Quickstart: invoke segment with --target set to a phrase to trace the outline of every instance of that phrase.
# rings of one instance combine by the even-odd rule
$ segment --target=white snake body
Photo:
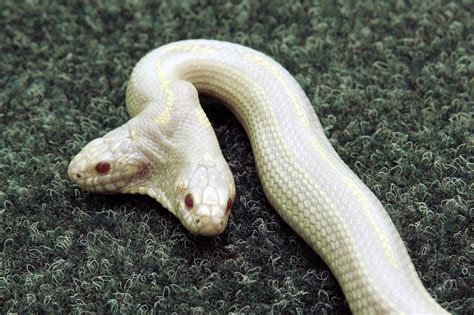
[[[101,138],[94,140],[73,159],[69,168],[69,177],[85,189],[102,192],[140,193],[150,195],[177,216],[191,232],[207,235],[220,234],[225,227],[231,203],[235,195],[234,182],[211,127],[200,106],[195,88],[200,92],[214,96],[225,102],[243,125],[250,139],[259,175],[268,200],[283,218],[328,264],[342,288],[353,314],[440,314],[445,312],[423,287],[398,232],[381,204],[374,195],[342,161],[330,144],[306,95],[292,76],[280,65],[268,56],[246,47],[230,43],[207,40],[186,40],[165,45],[147,54],[134,68],[127,89],[127,109],[133,119]],[[98,162],[105,162],[107,167],[97,168]]]

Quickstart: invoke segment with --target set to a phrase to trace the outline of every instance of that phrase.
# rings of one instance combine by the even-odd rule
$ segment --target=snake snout
[[[79,169],[77,161],[79,159],[73,159],[69,165],[67,171],[69,179],[74,183],[78,184],[78,185],[82,186],[81,184],[85,179],[86,174]]]
[[[68,168],[68,175],[69,179],[73,182],[77,182],[81,180],[82,179],[84,175],[80,172],[79,172],[74,169],[70,168],[69,170]]]
[[[227,222],[226,218],[222,216],[214,216],[204,215],[202,216],[196,216],[194,219],[194,224],[196,227],[196,234],[207,236],[215,236],[221,234],[224,230],[226,226]]]

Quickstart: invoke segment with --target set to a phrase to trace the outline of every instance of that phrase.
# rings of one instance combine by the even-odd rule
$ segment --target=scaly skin
[[[291,75],[280,65],[264,54],[236,44],[207,40],[187,40],[169,44],[154,50],[141,59],[134,69],[127,87],[127,109],[132,119],[124,125],[87,145],[71,162],[68,172],[71,179],[86,190],[109,193],[139,193],[151,196],[172,212],[192,233],[215,236],[224,230],[235,194],[233,177],[223,157],[210,124],[200,106],[196,91],[212,95],[224,101],[243,125],[250,139],[262,185],[271,204],[291,227],[323,258],[337,278],[354,314],[441,314],[446,313],[425,290],[416,272],[398,232],[381,204],[374,195],[341,160],[330,144],[306,95]]]

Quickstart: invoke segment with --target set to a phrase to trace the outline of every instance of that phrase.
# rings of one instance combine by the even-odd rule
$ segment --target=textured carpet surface
[[[256,173],[247,138],[238,122],[215,101],[204,101],[222,147],[235,175],[238,194],[229,226],[223,235],[213,238],[192,237],[173,216],[150,198],[128,195],[106,196],[82,192],[68,181],[66,171],[69,160],[84,144],[127,121],[123,92],[132,67],[147,51],[171,41],[189,38],[212,38],[245,44],[269,54],[294,74],[310,98],[335,149],[381,200],[399,230],[425,286],[446,309],[456,314],[474,314],[472,254],[473,133],[474,36],[471,1],[359,1],[213,1],[183,1],[141,2],[98,1],[93,4],[63,4],[59,1],[3,1],[0,5],[0,135],[0,312],[119,313],[175,312],[180,313],[273,312],[296,313],[342,314],[350,312],[339,286],[323,261],[278,217],[265,198]]]

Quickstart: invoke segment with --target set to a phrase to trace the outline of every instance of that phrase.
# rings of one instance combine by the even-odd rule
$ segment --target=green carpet
[[[346,314],[349,310],[339,286],[320,258],[278,217],[265,198],[256,173],[247,138],[238,122],[226,111],[214,108],[212,101],[205,101],[223,150],[234,172],[238,194],[229,226],[223,236],[212,238],[192,237],[173,216],[150,198],[128,195],[105,196],[83,192],[67,180],[66,171],[69,159],[91,140],[127,121],[123,93],[132,67],[147,51],[166,43],[185,38],[211,38],[244,44],[269,54],[294,74],[311,100],[336,151],[382,201],[403,238],[423,282],[444,308],[456,314],[474,314],[472,241],[473,149],[474,26],[469,1],[378,1],[324,1],[314,4],[310,1],[199,1],[130,2],[102,1],[87,6],[60,1],[21,1],[5,0],[0,3],[1,15],[0,42],[0,313],[135,313],[166,312],[206,314],[210,312]]]

